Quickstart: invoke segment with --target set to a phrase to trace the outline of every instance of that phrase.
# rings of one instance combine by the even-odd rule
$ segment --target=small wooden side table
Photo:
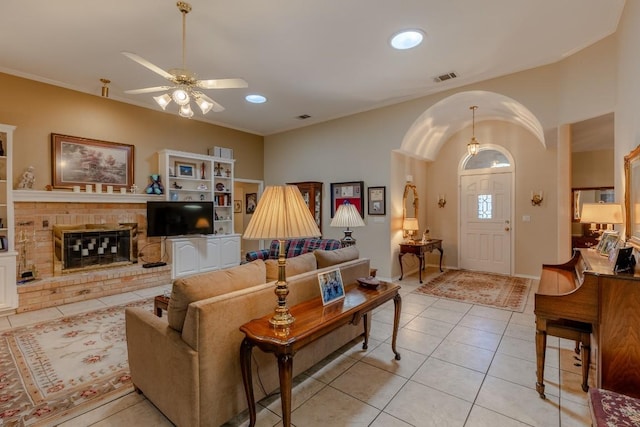
[[[159,295],[154,298],[154,310],[155,314],[159,317],[162,317],[162,310],[167,310],[168,308],[169,298],[163,295]]]
[[[436,248],[440,253],[439,268],[442,273],[442,260],[443,256],[442,241],[441,239],[432,239],[424,243],[417,241],[414,243],[400,243],[400,250],[398,258],[400,263],[401,273],[399,280],[402,280],[403,276],[403,270],[402,257],[406,254],[415,254],[419,259],[420,264],[419,267],[419,283],[423,283],[421,277],[421,273],[425,267],[425,253],[427,252],[431,253]]]
[[[240,361],[244,387],[250,414],[250,427],[256,426],[256,405],[254,400],[251,361],[252,348],[256,346],[263,351],[273,353],[278,360],[283,426],[289,427],[291,422],[292,376],[294,356],[298,350],[344,325],[350,323],[356,325],[363,319],[364,333],[363,349],[367,349],[370,325],[368,315],[373,309],[390,300],[394,300],[394,323],[391,347],[397,361],[402,358],[396,349],[396,342],[401,309],[400,285],[381,281],[377,289],[370,289],[354,284],[345,289],[345,299],[323,306],[320,296],[289,308],[296,321],[288,328],[274,328],[269,322],[272,314],[250,321],[239,328],[246,335],[240,347]]]

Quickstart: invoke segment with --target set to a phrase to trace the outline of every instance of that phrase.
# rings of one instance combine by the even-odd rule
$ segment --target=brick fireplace
[[[142,262],[159,261],[161,254],[160,238],[146,238],[146,203],[139,195],[126,195],[132,200],[123,200],[123,196],[107,195],[80,198],[86,194],[72,195],[66,192],[54,192],[71,201],[57,201],[51,192],[25,191],[19,194],[14,205],[16,242],[14,247],[18,253],[17,271],[18,285],[18,312],[33,310],[167,284],[171,282],[169,265],[155,268],[142,268]],[[73,269],[60,275],[60,259],[55,253],[54,228],[67,230],[81,227],[89,223],[96,227],[122,227],[135,228],[136,249],[131,250],[130,262],[113,265],[94,265],[88,269]],[[21,279],[35,277],[20,284]],[[113,245],[106,249],[111,252]],[[42,197],[37,193],[45,193]]]

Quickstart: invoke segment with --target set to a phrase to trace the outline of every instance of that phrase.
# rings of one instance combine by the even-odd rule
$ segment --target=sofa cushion
[[[317,269],[317,264],[315,255],[312,253],[307,253],[295,257],[286,259],[286,265],[285,269],[287,278],[288,277]],[[278,260],[270,259],[265,261],[267,281],[278,280]]]
[[[359,257],[359,252],[356,246],[349,246],[344,248],[333,250],[315,250],[314,252],[317,262],[317,268],[319,269],[335,265],[344,262],[356,259]]]
[[[190,303],[256,285],[266,283],[266,268],[263,260],[257,260],[252,262],[227,269],[203,273],[176,279],[173,284],[171,296],[168,307],[168,322],[170,327],[180,332],[182,331],[188,307]]]

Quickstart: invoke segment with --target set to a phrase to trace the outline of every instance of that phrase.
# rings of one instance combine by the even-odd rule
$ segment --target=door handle
[[[505,231],[510,231],[510,228],[509,227],[505,227]]]

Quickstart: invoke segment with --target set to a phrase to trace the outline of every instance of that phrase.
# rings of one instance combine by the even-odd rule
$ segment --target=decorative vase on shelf
[[[164,193],[164,187],[162,183],[161,182],[161,178],[159,174],[154,174],[150,175],[151,182],[146,188],[145,192],[148,194],[156,194],[160,195]]]

